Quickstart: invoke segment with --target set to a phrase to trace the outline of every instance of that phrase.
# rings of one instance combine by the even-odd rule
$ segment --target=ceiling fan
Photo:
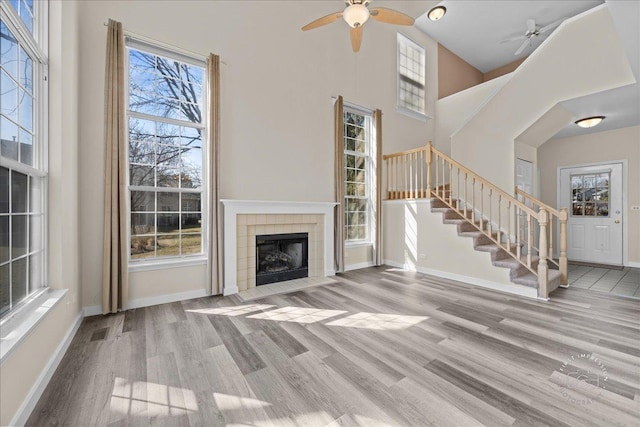
[[[518,55],[526,49],[527,45],[532,46],[532,40],[555,28],[563,22],[565,18],[562,18],[550,24],[540,28],[537,27],[534,19],[529,19],[526,21],[527,29],[524,35],[514,37],[501,41],[501,43],[504,43],[521,40],[524,40],[520,47],[515,51],[514,55]]]
[[[362,27],[370,17],[380,22],[401,25],[414,25],[414,19],[403,13],[390,9],[380,7],[369,10],[368,6],[372,0],[345,0],[346,7],[344,11],[336,12],[313,21],[302,28],[303,32],[309,30],[332,23],[342,17],[351,28],[350,33],[352,48],[354,52],[358,52],[361,46],[363,30]]]

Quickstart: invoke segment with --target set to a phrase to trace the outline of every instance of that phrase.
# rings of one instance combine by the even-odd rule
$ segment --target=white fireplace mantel
[[[286,201],[265,201],[222,199],[224,214],[224,274],[223,295],[230,295],[238,292],[237,281],[237,237],[236,233],[237,227],[237,215],[266,214],[292,214],[323,215],[324,221],[324,276],[335,276],[334,261],[334,209],[337,203],[333,202],[308,202]]]

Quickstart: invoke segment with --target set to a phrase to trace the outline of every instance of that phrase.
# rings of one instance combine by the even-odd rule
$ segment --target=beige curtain
[[[344,127],[344,121],[343,100],[342,96],[338,96],[334,104],[335,124],[335,195],[337,204],[335,213],[334,228],[335,258],[335,263],[336,271],[340,272],[344,271],[344,255],[345,251],[344,228]]]
[[[382,111],[378,109],[374,113],[373,117],[375,129],[375,138],[376,144],[375,159],[376,181],[375,222],[374,263],[378,266],[384,263],[383,247],[382,218],[382,169],[383,165],[382,160]]]
[[[107,34],[107,43],[105,93],[105,184],[103,241],[102,308],[103,314],[114,313],[125,308],[128,297],[128,258],[126,204],[127,191],[126,186],[126,133],[124,90],[124,73],[125,45],[122,24],[109,19]]]
[[[212,295],[221,293],[223,280],[222,261],[222,236],[220,224],[219,173],[219,144],[220,134],[219,129],[220,107],[220,63],[219,56],[211,53],[207,59],[207,68],[210,99],[209,100],[209,143],[210,147],[209,176],[209,222],[210,226],[209,239],[209,261],[208,276]]]

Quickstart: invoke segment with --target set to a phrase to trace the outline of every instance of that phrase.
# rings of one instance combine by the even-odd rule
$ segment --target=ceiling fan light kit
[[[364,24],[369,18],[370,14],[369,9],[365,6],[361,4],[352,4],[347,7],[343,13],[343,18],[348,25],[352,28],[356,28]]]
[[[574,123],[583,128],[590,128],[596,126],[602,122],[605,118],[605,116],[590,116],[592,117],[588,117],[575,121],[577,122]]]
[[[433,21],[437,21],[441,19],[446,13],[446,7],[442,6],[435,6],[437,7],[433,7],[428,13],[427,16],[429,20]]]
[[[306,31],[320,27],[329,24],[338,20],[342,17],[349,26],[352,48],[355,53],[359,51],[362,39],[362,31],[363,25],[367,22],[370,17],[380,22],[398,25],[414,25],[414,19],[407,15],[391,9],[383,8],[376,8],[369,10],[368,6],[371,0],[345,0],[346,7],[344,11],[336,12],[315,20],[304,26],[301,30]]]

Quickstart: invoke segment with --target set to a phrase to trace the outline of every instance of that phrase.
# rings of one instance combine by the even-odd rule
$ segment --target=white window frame
[[[48,37],[48,2],[34,1],[33,33],[29,31],[10,2],[0,1],[0,18],[33,61],[33,115],[32,166],[11,159],[0,157],[0,166],[8,169],[10,174],[14,171],[28,176],[27,203],[31,205],[30,180],[36,178],[41,180],[39,203],[41,207],[42,220],[41,224],[40,249],[17,258],[27,257],[27,281],[29,286],[30,267],[28,257],[37,253],[41,254],[40,276],[41,286],[27,295],[25,299],[13,306],[10,297],[10,309],[1,315],[0,326],[7,330],[13,329],[14,325],[23,323],[22,319],[34,310],[40,304],[43,294],[49,290],[48,273]],[[7,345],[0,353],[0,362],[11,347]],[[30,221],[27,220],[27,238],[30,243]],[[32,215],[30,207],[26,214],[29,219]],[[8,193],[11,201],[11,186]],[[10,247],[12,237],[10,232]]]
[[[125,105],[126,109],[125,120],[127,125],[126,140],[127,176],[126,180],[127,190],[127,224],[128,266],[129,271],[146,271],[176,267],[206,264],[208,257],[209,238],[208,233],[209,228],[208,219],[209,169],[208,171],[209,155],[208,130],[209,126],[208,115],[208,89],[206,76],[207,68],[205,59],[196,57],[190,53],[175,47],[162,44],[153,40],[130,36],[126,36],[125,41],[126,48],[125,61]],[[201,253],[182,255],[135,259],[131,259],[131,191],[153,191],[150,187],[130,186],[129,161],[129,135],[128,126],[130,118],[135,118],[200,129],[202,130],[202,187],[198,190],[189,190],[167,187],[155,187],[156,192],[201,193]],[[178,61],[186,64],[203,68],[201,124],[142,113],[129,110],[129,53],[130,49]],[[159,212],[156,205],[155,215]]]
[[[421,46],[406,36],[398,32],[397,35],[397,70],[396,74],[397,78],[397,111],[410,117],[412,117],[422,121],[425,121],[430,118],[426,113],[426,99],[427,95],[426,78],[426,53],[425,48]],[[401,99],[402,90],[401,85],[402,74],[401,73],[401,63],[402,59],[401,50],[402,45],[420,52],[421,56],[422,65],[424,72],[422,84],[424,93],[423,111],[416,110],[406,105]]]
[[[374,158],[373,158],[375,142],[373,138],[373,111],[351,103],[344,102],[343,107],[343,117],[349,112],[365,116],[365,153],[347,150],[346,145],[342,152],[345,158],[343,166],[344,172],[344,179],[343,183],[344,193],[344,198],[343,202],[345,206],[344,212],[346,213],[348,205],[347,199],[367,199],[367,237],[364,239],[348,239],[348,226],[345,220],[344,229],[344,233],[345,247],[371,246],[373,242],[373,238],[372,234],[374,217],[373,212],[375,204],[375,185],[376,175]],[[347,196],[347,171],[346,155],[353,155],[365,158],[366,175],[365,179],[366,193],[366,197],[355,197]],[[343,139],[346,140],[346,133]]]

